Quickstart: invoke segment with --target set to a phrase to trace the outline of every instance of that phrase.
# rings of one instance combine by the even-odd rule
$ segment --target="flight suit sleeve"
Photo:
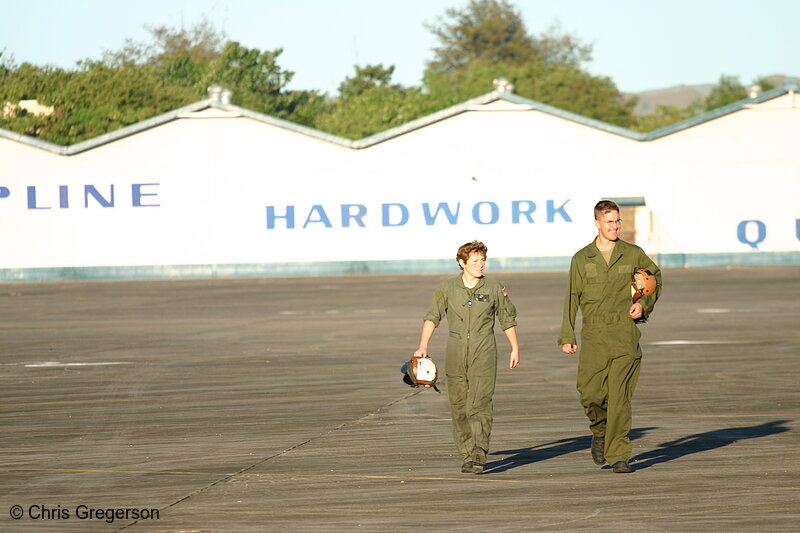
[[[443,284],[437,287],[432,298],[427,312],[423,319],[424,320],[428,320],[434,323],[437,327],[446,313],[447,309],[447,294]]]
[[[657,301],[660,296],[662,289],[662,275],[660,269],[643,251],[638,259],[636,269],[644,269],[652,273],[655,277],[657,281],[657,287],[655,293],[649,296],[643,295],[638,301],[643,306],[643,318],[647,319],[652,312]]]
[[[576,318],[583,286],[583,281],[580,271],[579,262],[574,255],[571,261],[564,305],[561,329],[557,343],[560,346],[564,344],[577,344],[575,329]]]
[[[517,313],[516,307],[512,302],[505,287],[501,285],[498,291],[498,300],[496,312],[498,320],[502,330],[504,331],[517,325],[516,321]]]

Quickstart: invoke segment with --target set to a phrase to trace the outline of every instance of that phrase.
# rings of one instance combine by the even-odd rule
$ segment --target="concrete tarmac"
[[[574,388],[577,358],[562,354],[556,345],[566,283],[566,272],[492,273],[490,258],[488,274],[503,281],[518,309],[522,359],[519,369],[508,370],[508,343],[498,331],[500,353],[492,447],[484,475],[462,474],[452,441],[446,394],[411,388],[401,382],[400,366],[418,346],[421,321],[436,283],[450,275],[361,275],[329,277],[0,284],[0,532],[165,532],[646,531],[797,531],[800,518],[800,272],[799,266],[664,270],[664,293],[649,323],[642,326],[644,359],[634,402],[633,474],[616,474],[591,462],[588,426]],[[446,331],[435,332],[431,355],[443,370]]]

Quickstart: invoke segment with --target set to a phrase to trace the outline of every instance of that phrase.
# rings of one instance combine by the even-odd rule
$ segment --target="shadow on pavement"
[[[660,463],[671,461],[692,454],[720,448],[742,440],[759,438],[788,431],[791,429],[784,426],[789,420],[778,420],[755,426],[730,428],[711,431],[692,435],[660,444],[658,449],[640,454],[633,458],[631,462],[635,464],[637,470],[645,469]]]
[[[591,435],[563,439],[526,448],[491,452],[490,455],[509,455],[496,461],[487,462],[484,474],[503,472],[515,468],[551,459],[563,455],[583,450],[589,450],[591,445]],[[629,435],[631,440],[643,437],[647,432],[658,428],[652,427],[632,429]]]

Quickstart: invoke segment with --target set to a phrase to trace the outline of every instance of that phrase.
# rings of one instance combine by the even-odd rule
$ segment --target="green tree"
[[[476,61],[491,61],[512,64],[522,64],[532,62],[577,66],[591,58],[591,46],[582,44],[573,36],[560,33],[558,27],[554,26],[540,37],[530,36],[519,12],[507,0],[471,0],[463,10],[453,8],[447,9],[444,17],[440,17],[437,24],[426,25],[440,43],[434,50],[434,58],[427,63],[427,69],[434,71],[454,72]]]
[[[7,69],[0,78],[0,101],[16,102],[25,99],[36,99],[42,104],[55,107],[55,113],[45,117],[35,117],[19,112],[13,117],[4,117],[0,126],[62,144],[70,144],[106,133],[181,106],[205,97],[205,87],[199,87],[206,66],[203,62],[218,54],[215,48],[220,38],[209,24],[205,23],[190,30],[151,29],[155,43],[150,45],[133,43],[130,39],[119,52],[105,52],[103,60],[86,59],[78,62],[75,69],[65,70],[52,67],[38,67],[28,64]]]
[[[579,68],[585,63],[592,60],[592,45],[581,43],[575,36],[561,32],[559,24],[553,24],[546,32],[539,36],[533,37],[537,60],[547,64]]]
[[[776,86],[770,79],[766,78],[758,78],[755,82],[761,89],[764,92],[774,89]]]
[[[181,106],[198,99],[195,88],[166,84],[157,74],[155,66],[128,63],[114,68],[105,62],[84,60],[78,63],[77,69],[70,71],[50,66],[40,67],[24,64],[0,78],[0,101],[13,103],[27,99],[36,99],[41,104],[55,107],[55,112],[50,116],[33,117],[19,110],[14,117],[4,117],[0,126],[60,144],[70,144],[105,133]]]
[[[731,104],[747,98],[747,92],[744,86],[740,82],[738,77],[732,76],[722,75],[719,80],[716,86],[714,86],[705,101],[705,111],[710,111]]]
[[[395,66],[384,67],[381,63],[377,65],[369,65],[362,67],[355,65],[356,74],[352,77],[347,77],[338,87],[340,98],[344,99],[353,97],[363,93],[368,90],[375,87],[391,87],[391,78],[394,72]]]
[[[289,91],[285,88],[295,73],[281,69],[277,61],[283,49],[262,52],[257,49],[248,49],[235,42],[229,42],[225,46],[220,55],[211,62],[203,78],[202,85],[206,87],[215,84],[219,84],[233,91],[233,102],[243,107],[301,123],[311,125],[314,114],[324,108],[324,97],[316,91]]]
[[[399,87],[378,86],[366,90],[360,94],[339,102],[329,111],[319,116],[315,124],[319,129],[352,139],[359,139],[409,122],[439,109],[435,102],[418,88],[407,89]]]
[[[151,57],[149,62],[158,63],[167,58],[179,56],[184,56],[197,63],[208,63],[217,57],[223,48],[226,41],[225,32],[215,30],[212,24],[204,17],[200,22],[188,29],[177,30],[166,26],[148,27],[155,42],[155,52]]]
[[[242,46],[237,42],[229,42],[225,46],[220,55],[211,62],[204,78],[205,85],[219,84],[233,90],[238,104],[254,109],[263,108],[270,97],[277,97],[293,76],[293,72],[282,70],[276,60],[283,53],[281,49],[263,52],[257,49],[249,49]]]
[[[748,90],[739,81],[737,77],[723,75],[705,99],[699,99],[684,108],[674,106],[658,105],[653,112],[638,117],[637,122],[632,128],[645,133],[673,125],[730,104],[738,102],[748,97]],[[759,86],[762,91],[768,91],[776,87],[767,77],[754,80],[753,84]]]
[[[353,139],[359,139],[403,124],[436,110],[436,103],[418,88],[405,88],[398,84],[392,83],[391,79],[395,66],[369,65],[364,67],[355,66],[355,76],[346,78],[339,87],[340,96],[325,112],[316,117],[315,127],[337,135]]]
[[[69,73],[64,83],[58,90],[46,94],[47,104],[56,106],[58,113],[50,117],[41,133],[41,137],[62,144],[72,143],[94,137],[149,118],[181,106],[196,99],[194,89],[165,84],[158,76],[153,66],[128,64],[114,68],[100,61],[84,61],[79,63],[81,70]]]
[[[539,102],[582,115],[626,127],[632,126],[636,120],[634,115],[635,99],[624,97],[609,78],[594,76],[570,65],[554,65],[535,62],[518,64],[479,61],[450,74],[428,70],[424,82],[432,98],[436,99],[441,107],[446,107],[490,91],[493,87],[493,80],[502,77],[514,84],[516,94]]]
[[[438,40],[440,45],[434,48],[434,58],[427,63],[429,70],[450,72],[463,68],[473,61],[501,61],[524,62],[533,60],[535,56],[533,40],[528,34],[520,14],[505,0],[471,0],[463,10],[450,8],[445,11],[445,17],[440,17],[438,25],[430,24],[426,26]]]
[[[515,85],[515,92],[522,96],[589,117],[627,127],[636,123],[633,111],[635,100],[622,96],[610,78],[588,74],[580,66],[591,58],[591,46],[582,44],[576,37],[561,32],[557,25],[538,36],[529,35],[519,12],[505,0],[471,0],[463,10],[448,9],[437,25],[429,27],[441,44],[434,49],[434,58],[428,62],[424,77],[424,89],[441,108],[492,91],[494,78],[504,77]]]
[[[39,66],[28,63],[24,63],[16,67],[9,69],[0,79],[0,101],[16,103],[21,100],[35,99],[46,105],[55,105],[56,97],[74,77],[74,72],[65,70],[51,65]]]
[[[669,126],[683,121],[692,118],[701,112],[700,103],[682,108],[677,106],[663,105],[660,104],[651,112],[638,117],[636,123],[631,126],[632,129],[642,132],[649,132]]]
[[[9,72],[15,69],[16,67],[13,56],[7,54],[4,49],[0,51],[0,77],[5,76]]]
[[[0,127],[28,135],[39,136],[49,122],[53,121],[58,117],[46,117],[29,114],[23,109],[19,107],[13,108],[19,101],[36,99],[42,105],[53,105],[53,99],[50,95],[56,94],[62,87],[68,83],[70,77],[69,73],[61,69],[51,66],[38,67],[29,63],[24,63],[18,66],[12,64],[0,69],[0,107],[4,112],[0,114]]]
[[[208,63],[219,55],[224,45],[226,38],[224,32],[216,30],[206,17],[190,28],[176,28],[165,26],[144,26],[150,35],[152,41],[144,43],[128,39],[120,50],[108,50],[103,53],[103,61],[112,66],[118,66],[126,63],[158,65],[170,58],[185,57],[196,63]]]
[[[185,55],[163,57],[153,68],[156,74],[162,81],[166,85],[171,85],[188,88],[195,88],[195,92],[199,98],[202,96],[202,82],[208,67],[208,63],[197,62]]]
[[[20,110],[8,116],[0,116],[0,127],[39,137],[59,144],[71,144],[106,133],[205,98],[209,84],[220,84],[234,90],[234,102],[251,109],[308,125],[327,108],[324,97],[315,91],[291,91],[285,88],[293,73],[282,70],[276,61],[282,50],[261,53],[230,42],[219,48],[221,36],[205,23],[191,30],[151,29],[153,43],[147,44],[129,42],[118,52],[106,52],[101,60],[82,60],[71,70],[22,64],[18,67],[0,55],[0,104],[35,98],[42,104],[56,107],[56,113],[46,117],[34,117]]]

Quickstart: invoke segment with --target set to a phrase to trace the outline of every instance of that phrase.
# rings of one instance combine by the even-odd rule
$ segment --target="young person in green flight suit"
[[[628,473],[633,471],[629,463],[631,456],[631,444],[628,436],[632,422],[632,399],[639,375],[642,353],[639,343],[641,334],[635,322],[646,320],[652,312],[661,292],[661,271],[640,247],[618,239],[621,222],[619,206],[611,201],[599,201],[594,208],[597,235],[593,241],[573,256],[570,268],[561,328],[558,343],[565,354],[575,354],[578,350],[575,328],[576,315],[579,307],[583,318],[577,377],[577,388],[584,411],[589,420],[592,435],[591,454],[595,463],[601,465],[608,461],[615,473]],[[640,268],[648,271],[658,280],[655,292],[632,303],[631,284],[633,273]]]
[[[463,459],[461,473],[483,473],[489,448],[493,417],[492,400],[495,388],[497,368],[497,348],[494,333],[495,317],[500,324],[511,346],[509,369],[516,368],[520,361],[519,346],[516,328],[516,309],[508,296],[508,292],[500,282],[484,276],[487,248],[481,241],[471,241],[458,248],[456,259],[461,270],[459,275],[444,281],[436,288],[427,313],[424,317],[420,343],[415,355],[428,356],[428,344],[437,326],[446,316],[449,330],[445,359],[446,388],[451,409],[453,435],[456,447]]]

